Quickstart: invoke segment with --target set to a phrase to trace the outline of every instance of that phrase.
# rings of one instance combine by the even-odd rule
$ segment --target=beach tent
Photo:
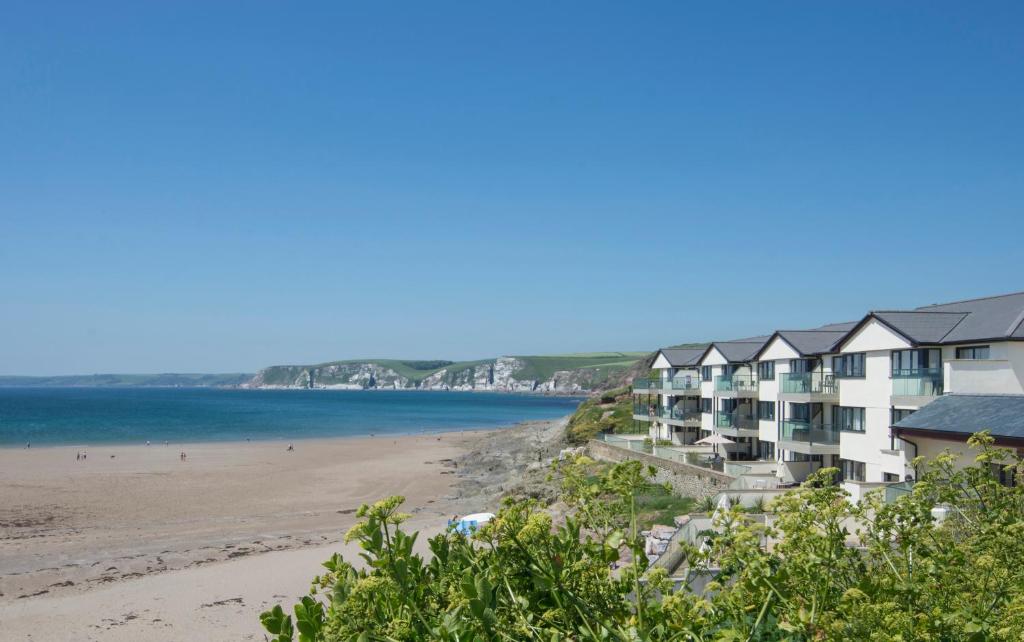
[[[467,536],[495,517],[494,513],[476,513],[464,516],[455,522],[454,530]]]

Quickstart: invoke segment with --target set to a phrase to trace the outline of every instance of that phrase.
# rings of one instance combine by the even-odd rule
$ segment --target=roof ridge
[[[916,310],[925,311],[920,309],[923,308],[950,305],[1000,298],[1020,295],[1024,295],[1024,291],[1014,292],[966,299],[944,303],[936,303],[923,306],[921,306]]]
[[[1006,332],[1006,336],[1011,336],[1015,333],[1017,329],[1024,325],[1024,309],[1011,324]]]
[[[904,313],[925,314],[957,314],[966,315],[972,313],[969,311],[957,311],[912,309],[910,310],[872,310],[870,314]],[[938,304],[942,306],[947,304]]]
[[[948,332],[944,334],[940,340],[940,342],[945,340],[954,330],[968,318],[972,314],[969,312],[965,312],[960,320],[956,322],[952,328],[950,328]]]

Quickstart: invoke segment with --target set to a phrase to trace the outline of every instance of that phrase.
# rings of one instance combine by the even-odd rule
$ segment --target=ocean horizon
[[[0,387],[0,447],[139,444],[215,442],[291,440],[378,435],[396,435],[508,427],[524,421],[555,419],[572,413],[582,397],[540,395],[525,393],[419,391],[411,390],[330,390],[185,388],[165,387],[90,388],[86,387],[52,388]]]

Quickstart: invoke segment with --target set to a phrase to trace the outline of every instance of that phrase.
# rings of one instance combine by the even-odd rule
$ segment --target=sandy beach
[[[411,436],[296,441],[293,453],[281,442],[89,447],[86,461],[75,460],[79,447],[0,449],[0,626],[10,640],[261,640],[258,613],[276,602],[289,603],[306,591],[322,560],[345,548],[340,542],[360,504],[393,494],[405,495],[416,528],[435,533],[452,514],[491,509],[498,494],[508,489],[537,458],[538,449],[555,450],[563,421],[533,422],[504,430]]]

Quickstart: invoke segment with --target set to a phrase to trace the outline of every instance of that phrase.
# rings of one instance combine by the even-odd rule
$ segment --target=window
[[[901,481],[899,475],[891,473],[883,473],[883,481],[888,483],[897,482]]]
[[[766,460],[774,460],[776,456],[775,453],[775,443],[762,441],[759,444],[759,449],[758,453],[759,459]]]
[[[701,412],[706,413],[712,413],[712,398],[701,398]]]
[[[891,410],[891,424],[895,424],[907,417],[911,415],[916,410],[908,409],[895,409],[895,408]]]
[[[821,464],[823,463],[823,455],[809,455],[797,452],[790,451],[790,458],[786,461],[799,462],[815,462]]]
[[[865,353],[852,353],[833,357],[833,371],[836,377],[841,378],[863,378],[865,375]]]
[[[865,481],[865,463],[852,460],[840,459],[840,479],[852,481]]]
[[[707,382],[712,381],[712,366],[701,366],[701,380]]]
[[[865,432],[865,409],[860,407],[842,407],[838,406],[833,408],[833,423],[839,430],[857,432]]]
[[[899,350],[891,352],[891,374],[894,376],[918,374],[921,370],[933,370],[941,368],[941,350],[936,348],[927,349]]]
[[[802,374],[812,372],[815,368],[818,361],[814,359],[790,359],[790,372],[796,374]]]
[[[984,346],[958,347],[956,350],[956,359],[986,360],[990,358],[990,347],[986,345]]]
[[[775,410],[776,406],[775,402],[769,401],[759,401],[757,409],[759,419],[764,420],[775,420]]]
[[[804,403],[790,403],[790,418],[795,421],[802,421],[806,422],[811,420],[811,405]]]
[[[775,365],[774,361],[758,362],[758,377],[760,381],[774,380],[775,376]]]

